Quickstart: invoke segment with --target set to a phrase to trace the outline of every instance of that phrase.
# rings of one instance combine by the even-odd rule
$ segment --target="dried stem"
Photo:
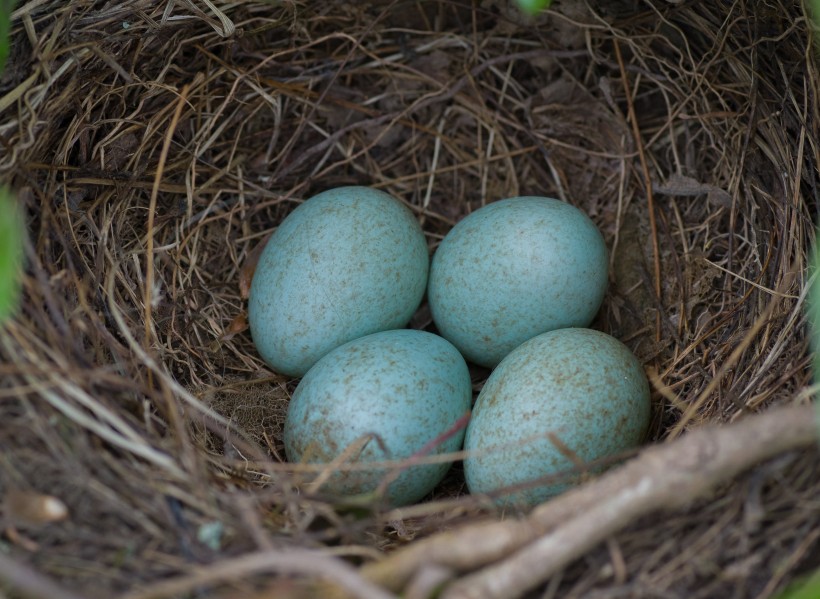
[[[350,566],[339,559],[315,551],[293,550],[269,550],[220,561],[195,573],[156,583],[122,595],[117,599],[159,599],[163,597],[174,597],[183,595],[203,586],[227,582],[263,572],[275,572],[281,574],[295,574],[332,581],[355,597],[363,599],[396,599],[394,595],[383,590],[364,579]]]

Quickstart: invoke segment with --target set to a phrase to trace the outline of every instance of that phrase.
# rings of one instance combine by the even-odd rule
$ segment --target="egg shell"
[[[365,435],[376,433],[384,443],[384,448],[373,438],[348,461],[373,462],[408,458],[452,428],[469,410],[472,397],[471,381],[466,363],[455,347],[438,335],[416,330],[398,330],[376,333],[350,342],[328,353],[301,380],[290,402],[285,423],[284,440],[287,457],[292,462],[330,463]],[[391,505],[404,505],[417,501],[432,490],[449,469],[449,463],[415,466],[404,471],[388,486],[387,499]],[[388,472],[384,467],[360,471],[336,471],[322,487],[323,492],[341,496],[356,495],[375,491]],[[464,435],[463,428],[433,449],[428,456],[460,450]]]
[[[605,333],[589,329],[569,328],[544,333],[526,342],[509,354],[492,373],[478,397],[465,439],[465,450],[475,453],[464,461],[466,483],[472,493],[485,493],[571,469],[575,466],[565,449],[584,462],[590,462],[636,446],[644,439],[649,424],[651,407],[649,386],[642,365],[624,344]],[[500,497],[498,503],[533,505],[561,492],[577,481],[576,475],[575,480],[540,486]]]
[[[481,208],[460,221],[446,236],[433,256],[428,287],[428,298],[432,316],[440,334],[453,343],[469,361],[488,367],[494,367],[511,351],[525,341],[543,332],[566,327],[585,327],[591,323],[603,300],[608,280],[608,253],[602,236],[590,218],[570,204],[550,198],[526,196],[498,201]]]
[[[302,375],[326,353],[344,343],[371,333],[404,327],[420,303],[425,291],[429,265],[427,244],[419,223],[408,209],[387,193],[365,187],[342,187],[323,192],[306,201],[287,216],[271,237],[259,258],[249,292],[248,317],[251,335],[260,355],[271,368],[280,373],[297,377]]]

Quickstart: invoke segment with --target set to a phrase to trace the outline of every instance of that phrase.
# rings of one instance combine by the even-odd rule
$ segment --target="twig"
[[[332,581],[359,598],[364,599],[395,599],[394,595],[379,588],[363,578],[355,569],[339,559],[315,551],[301,550],[271,550],[246,555],[212,564],[192,574],[166,580],[120,596],[119,599],[151,599],[181,596],[201,586],[210,585],[248,576],[252,574],[269,571],[310,576]]]
[[[749,417],[734,424],[693,430],[673,442],[648,448],[632,461],[617,469],[538,507],[526,519],[474,524],[456,531],[448,531],[417,542],[380,562],[364,565],[361,573],[368,579],[393,590],[401,589],[421,568],[434,564],[459,572],[473,570],[499,560],[505,560],[454,583],[442,596],[447,599],[482,597],[516,597],[544,581],[579,556],[640,517],[654,511],[684,506],[750,467],[783,452],[808,445],[818,438],[813,405],[774,409],[763,414]]]
[[[389,486],[393,482],[404,472],[413,466],[418,464],[421,458],[425,457],[459,432],[464,430],[471,418],[471,412],[469,411],[462,416],[449,428],[433,439],[429,441],[420,449],[411,455],[408,459],[406,465],[391,471],[384,477],[377,488],[376,493],[376,497],[383,497],[386,493]]]
[[[654,289],[657,299],[661,301],[661,280],[660,253],[652,185],[640,131],[629,87],[629,81],[617,38],[613,40],[616,57],[621,73],[625,96],[628,107],[628,119],[631,123],[641,165],[647,202],[647,209],[653,245]],[[656,315],[656,340],[660,342],[661,334],[661,314],[659,310]]]
[[[48,599],[83,599],[82,597],[64,589],[48,578],[25,565],[5,555],[0,552],[0,580],[7,585],[24,592],[27,596]]]
[[[150,338],[151,340],[152,319],[154,268],[154,223],[159,189],[172,139],[180,118],[182,110],[186,102],[189,89],[189,85],[184,85],[181,91],[171,121],[164,138],[151,193],[147,218],[146,268],[144,297],[145,321],[145,348],[151,348]]]
[[[490,598],[494,597],[514,599],[546,580],[573,560],[636,519],[658,509],[683,506],[707,494],[717,486],[757,463],[786,450],[806,445],[816,440],[818,435],[811,406],[774,411],[724,428],[713,428],[696,431],[681,441],[650,449],[638,460],[625,466],[607,480],[602,479],[597,489],[593,486],[580,490],[590,492],[600,499],[594,507],[584,511],[499,564],[460,580],[444,593],[442,599]]]

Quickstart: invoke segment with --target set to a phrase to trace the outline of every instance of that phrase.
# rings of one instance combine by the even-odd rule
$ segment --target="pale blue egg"
[[[608,253],[602,236],[590,218],[570,204],[545,197],[518,197],[492,203],[467,216],[448,233],[433,256],[428,287],[429,306],[439,333],[453,343],[469,361],[492,368],[514,348],[538,334],[560,328],[589,326],[602,303],[608,280]]]
[[[250,332],[261,357],[278,373],[300,377],[322,356],[343,343],[371,333],[404,327],[419,305],[425,290],[429,264],[428,248],[419,223],[408,209],[387,193],[365,187],[343,187],[326,191],[306,201],[285,218],[269,240],[258,261],[250,289],[248,309]]]
[[[397,330],[377,333],[352,341],[333,350],[316,363],[299,383],[290,402],[285,422],[284,441],[287,456],[290,462],[331,463],[349,449],[348,462],[380,462],[409,458],[427,447],[430,456],[459,450],[464,436],[463,428],[442,441],[471,407],[471,377],[463,357],[449,342],[431,333],[415,330]],[[391,505],[403,505],[417,501],[429,493],[444,476],[450,463],[409,467],[387,487],[387,499]],[[375,492],[390,471],[385,467],[359,471],[338,470],[323,484],[322,492],[341,497]]]
[[[478,397],[465,439],[465,450],[475,453],[464,461],[466,482],[471,493],[485,493],[572,469],[578,461],[588,463],[634,447],[644,439],[650,420],[650,391],[644,371],[638,359],[620,341],[599,331],[577,328],[568,328],[545,333],[526,342],[509,354],[492,373]],[[500,497],[498,503],[535,504],[561,492],[577,481],[577,476],[571,480],[538,486]]]

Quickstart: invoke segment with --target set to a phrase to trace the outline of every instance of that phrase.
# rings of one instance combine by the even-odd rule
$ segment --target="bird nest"
[[[5,524],[0,579],[37,597],[328,596],[331,591],[361,596],[517,596],[534,591],[548,597],[769,597],[820,563],[820,461],[810,422],[810,359],[803,308],[818,192],[820,85],[809,22],[799,2],[568,1],[529,19],[507,1],[213,3],[206,0],[126,3],[28,1],[13,12],[11,57],[0,82],[0,177],[15,190],[26,215],[25,269],[21,307],[0,333],[0,470]],[[257,247],[299,202],[325,189],[353,184],[380,188],[400,199],[417,215],[432,250],[462,217],[491,201],[518,195],[554,196],[580,207],[599,225],[611,253],[611,286],[594,326],[624,341],[644,364],[653,389],[652,449],[591,484],[598,496],[580,493],[524,513],[501,513],[466,491],[458,463],[430,498],[406,509],[342,505],[302,484],[311,474],[284,459],[281,428],[295,382],[272,371],[260,360],[246,328],[246,296]],[[633,490],[607,518],[605,490]],[[41,509],[47,496],[67,507],[67,514]],[[424,305],[410,326],[431,328]],[[489,373],[473,369],[476,391]],[[640,490],[666,488],[647,502]]]

